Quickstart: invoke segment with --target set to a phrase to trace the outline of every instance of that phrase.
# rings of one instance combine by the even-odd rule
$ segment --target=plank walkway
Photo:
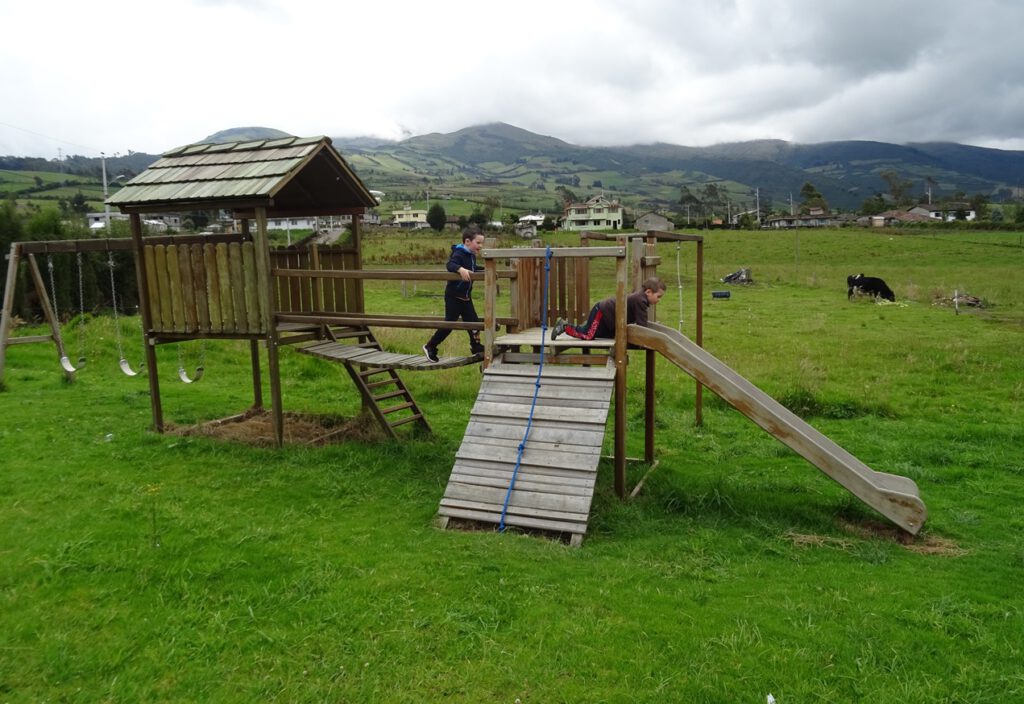
[[[378,369],[401,369],[415,371],[428,371],[468,365],[482,361],[482,355],[442,358],[436,363],[428,361],[423,354],[412,354],[392,353],[343,342],[328,341],[297,348],[299,352],[333,361],[350,363]]]
[[[578,545],[586,531],[615,377],[614,366],[565,366],[545,365],[531,429],[505,519],[506,525],[570,534],[572,543]],[[442,516],[499,524],[505,498],[527,422],[535,388],[537,366],[528,364],[504,364],[499,361],[485,371],[483,380],[438,513]]]

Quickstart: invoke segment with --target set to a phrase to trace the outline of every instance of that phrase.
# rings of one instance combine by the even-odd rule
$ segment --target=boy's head
[[[652,277],[643,281],[642,289],[650,305],[654,305],[658,303],[664,294],[667,286],[658,277]]]
[[[478,254],[482,248],[484,239],[484,234],[476,227],[470,227],[464,228],[462,235],[462,242],[464,246],[475,254]]]

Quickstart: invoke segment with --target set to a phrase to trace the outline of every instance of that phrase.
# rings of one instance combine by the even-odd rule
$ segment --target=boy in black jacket
[[[560,317],[551,331],[551,339],[554,340],[563,333],[573,338],[585,340],[591,340],[595,338],[615,338],[616,299],[613,297],[603,300],[592,307],[587,322],[575,327]],[[644,281],[639,291],[626,297],[626,324],[636,324],[647,327],[649,306],[657,304],[664,294],[666,286],[660,279],[653,277]]]
[[[476,262],[476,256],[482,248],[485,236],[477,228],[469,227],[463,230],[462,243],[451,247],[451,254],[446,266],[449,272],[459,274],[460,279],[447,281],[444,297],[446,321],[457,321],[460,317],[465,322],[478,322],[480,319],[475,310],[471,297],[473,283],[471,273],[484,270]],[[437,347],[452,333],[451,329],[438,329],[423,347],[424,354],[430,362],[438,362]],[[472,355],[481,354],[484,348],[480,341],[478,331],[472,330],[468,332],[470,340],[470,350]]]

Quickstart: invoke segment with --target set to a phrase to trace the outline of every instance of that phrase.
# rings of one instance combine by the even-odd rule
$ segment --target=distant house
[[[809,214],[805,215],[792,215],[774,216],[770,217],[766,220],[765,227],[773,229],[787,229],[803,227],[836,227],[842,225],[842,220],[837,216],[826,214]]]
[[[400,210],[393,211],[393,225],[403,228],[412,229],[428,227],[426,210],[415,210],[408,206]]]
[[[952,202],[941,204],[920,204],[910,209],[909,212],[926,216],[932,219],[945,221],[947,222],[954,221],[959,219],[968,221],[972,221],[976,219],[976,212],[969,203],[961,202]]]
[[[639,231],[657,230],[664,231],[670,231],[676,229],[673,222],[661,214],[651,211],[643,214],[637,218],[634,224],[634,228]]]
[[[924,222],[929,222],[933,219],[930,216],[921,214],[910,210],[901,210],[897,209],[884,212],[876,215],[870,216],[870,225],[876,227],[891,226],[903,223]]]
[[[546,216],[540,213],[535,214],[531,213],[526,215],[521,216],[518,220],[519,223],[533,223],[536,227],[540,227],[543,223]]]
[[[144,224],[148,227],[150,232],[157,232],[178,231],[182,226],[182,216],[177,213],[161,213],[159,214],[146,214],[142,215]],[[105,228],[108,213],[104,212],[87,213],[87,220],[90,230],[101,230]],[[116,211],[108,214],[111,221],[128,220],[129,216]]]
[[[583,203],[571,203],[566,206],[563,224],[563,228],[567,230],[580,231],[590,229],[621,229],[623,224],[624,210],[621,204],[616,201],[609,201],[602,195],[592,197]]]

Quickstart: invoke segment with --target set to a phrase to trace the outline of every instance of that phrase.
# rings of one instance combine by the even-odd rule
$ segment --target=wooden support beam
[[[20,245],[16,242],[11,245],[10,252],[8,256],[8,265],[2,305],[0,312],[0,384],[3,384],[6,356],[6,349],[9,343],[12,320],[15,290],[20,260]]]
[[[150,395],[154,430],[160,433],[164,432],[155,343],[148,335],[155,329],[151,306],[150,291],[157,290],[154,286],[156,282],[149,282],[147,269],[143,264],[144,251],[143,247],[141,217],[138,213],[132,213],[129,218],[131,236],[134,246],[133,250],[143,328],[147,333],[145,348],[146,366]]]
[[[29,254],[28,258],[30,274],[37,292],[44,315],[50,327],[57,350],[58,361],[67,356],[60,330],[60,321],[58,320],[38,266],[34,254]],[[73,372],[64,369],[65,377],[70,381],[74,379]]]
[[[626,498],[625,475],[626,461],[626,379],[628,358],[626,339],[626,300],[628,285],[628,262],[626,256],[626,238],[622,237],[618,239],[619,247],[610,249],[621,249],[622,256],[617,257],[616,266],[616,314],[615,327],[616,331],[614,353],[616,374],[615,379],[615,435],[614,439],[615,453],[614,482],[616,494],[621,498]]]

